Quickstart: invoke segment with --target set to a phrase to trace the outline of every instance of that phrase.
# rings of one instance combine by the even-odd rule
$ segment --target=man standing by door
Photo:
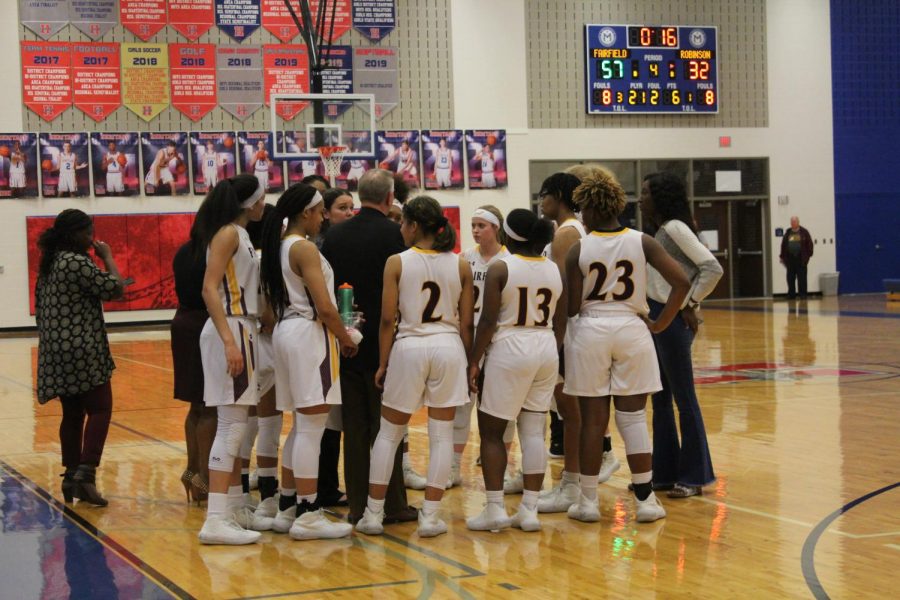
[[[780,257],[781,263],[787,268],[788,299],[795,299],[798,291],[801,299],[805,299],[807,295],[807,265],[813,253],[813,241],[808,230],[800,226],[798,216],[791,216],[791,226],[784,234],[781,247]]]

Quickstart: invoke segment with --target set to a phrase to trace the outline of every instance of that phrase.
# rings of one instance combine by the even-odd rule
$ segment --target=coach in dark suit
[[[394,199],[392,174],[382,169],[371,169],[359,181],[358,192],[362,207],[358,215],[328,229],[321,250],[333,268],[335,286],[347,283],[353,286],[355,301],[366,320],[361,329],[364,337],[354,358],[342,358],[340,370],[344,435],[344,471],[351,523],[362,517],[367,499],[371,448],[380,429],[381,393],[375,386],[375,375],[379,362],[378,332],[382,305],[383,273],[387,258],[406,249],[398,226],[386,217]],[[385,503],[385,523],[416,520],[416,511],[408,506],[401,468],[402,453],[398,449]]]

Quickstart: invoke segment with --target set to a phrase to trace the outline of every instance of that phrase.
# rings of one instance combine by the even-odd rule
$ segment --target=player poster
[[[254,174],[268,193],[275,193],[284,191],[283,161],[274,158],[274,147],[280,147],[283,143],[283,132],[278,132],[277,146],[273,142],[271,132],[238,132],[238,146],[242,172]]]
[[[467,159],[468,161],[469,189],[475,189],[505,188],[507,184],[506,139],[506,130],[465,130]]]
[[[323,48],[322,53],[325,64],[329,66],[322,74],[323,93],[334,94],[353,94],[353,48],[347,45]],[[326,117],[335,119],[347,111],[353,104],[349,102],[325,102],[324,107],[324,113]]]
[[[19,19],[22,24],[43,39],[48,39],[55,35],[69,23],[69,0],[19,0]]]
[[[287,161],[288,181],[288,186],[301,182],[306,177],[313,175],[324,176],[324,169],[318,156],[313,158],[295,159],[291,159]],[[306,131],[289,131],[285,133],[285,150],[288,152],[306,152]]]
[[[262,26],[283,43],[290,43],[299,33],[299,31],[284,1],[285,0],[262,0],[261,8],[262,14]],[[301,18],[298,12],[298,18]]]
[[[410,187],[415,189],[420,187],[419,178],[419,159],[420,155],[419,134],[418,130],[405,130],[401,131],[376,131],[376,151],[380,168],[401,174]]]
[[[150,121],[169,106],[170,101],[169,90],[169,77],[167,44],[121,44],[122,79],[122,96],[125,106],[145,121]]]
[[[39,133],[41,172],[41,190],[43,198],[70,197],[80,197],[89,195],[88,150],[88,137],[86,133],[69,133],[65,134]]]
[[[120,46],[118,42],[72,42],[73,84],[74,105],[85,114],[97,122],[103,121],[121,105]]]
[[[23,103],[47,122],[55,119],[72,105],[72,80],[70,43],[66,42],[21,41],[21,50],[23,85]]]
[[[166,26],[167,21],[166,0],[120,0],[120,19],[122,26],[143,41],[147,41],[155,35]]]
[[[336,179],[337,187],[354,191],[358,189],[358,181],[366,171],[375,167],[377,162],[373,159],[368,159],[357,157],[350,157],[343,160],[340,174]],[[361,152],[368,152],[371,147],[371,132],[366,130],[346,131],[342,132],[344,144],[352,151]]]
[[[169,0],[168,11],[168,21],[170,26],[190,41],[194,42],[201,36],[211,29],[215,21],[214,0]]]
[[[260,27],[261,21],[260,0],[215,0],[215,18],[218,28],[239,43],[251,35]]]
[[[139,137],[137,133],[118,133],[92,132],[90,136],[91,144],[91,152],[94,192],[94,196],[133,196],[139,194],[140,184],[138,165],[138,143]]]
[[[193,189],[195,195],[204,195],[214,188],[218,181],[236,175],[235,137],[233,132],[190,132],[191,151],[193,158]]]
[[[423,130],[421,134],[423,153],[424,185],[426,189],[464,189],[463,160],[463,132],[459,130]]]
[[[141,152],[143,168],[143,178],[144,194],[148,196],[170,195],[184,195],[189,193],[189,186],[188,165],[186,159],[188,155],[187,140],[187,134],[182,132],[141,132]]]
[[[307,49],[304,45],[266,44],[263,48],[264,82],[266,105],[271,107],[271,95],[276,94],[297,94],[309,92],[309,74]],[[279,101],[276,108],[276,113],[285,120],[291,120],[304,109],[308,106],[309,102],[289,102]]]
[[[244,121],[264,104],[264,87],[262,46],[246,46],[218,46],[216,49],[218,101],[221,108],[239,120]]]
[[[379,42],[396,27],[396,13],[394,0],[354,0],[352,10],[352,24],[354,28],[371,42]]]
[[[92,40],[97,40],[101,38],[113,27],[119,23],[118,0],[70,0],[70,10],[69,15],[71,23],[74,27],[86,35]]]
[[[354,92],[360,94],[373,94],[375,98],[376,119],[380,119],[385,115],[398,106],[400,97],[398,59],[399,51],[398,47],[357,47],[353,49]]]
[[[37,144],[37,135],[33,133],[9,133],[0,135],[0,198],[38,198],[38,188],[37,167],[38,163]]]
[[[216,107],[217,102],[216,93],[216,57],[214,44],[169,44],[169,55],[171,90],[171,102],[173,107],[193,121],[198,121]]]

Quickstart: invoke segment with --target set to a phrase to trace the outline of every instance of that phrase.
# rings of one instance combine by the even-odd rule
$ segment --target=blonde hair
[[[598,163],[575,164],[564,170],[564,172],[573,175],[582,181],[589,177],[597,175],[606,175],[611,177],[615,177],[612,172]]]
[[[581,184],[574,190],[573,199],[581,212],[589,208],[596,211],[601,218],[616,218],[624,211],[626,204],[626,194],[620,183],[609,172],[598,172],[583,179]]]
[[[503,215],[499,209],[492,205],[483,205],[477,208],[489,212],[498,218],[499,224],[496,235],[497,241],[500,245],[506,245],[507,241],[507,237],[503,227],[504,219]]]

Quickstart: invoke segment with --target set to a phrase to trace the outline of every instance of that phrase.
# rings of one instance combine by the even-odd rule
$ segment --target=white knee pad
[[[325,428],[334,431],[342,431],[342,409],[340,405],[335,405],[330,408]]]
[[[652,453],[652,446],[648,430],[646,419],[646,409],[637,411],[627,412],[615,410],[615,419],[617,427],[623,439],[627,455],[645,454]]]
[[[286,438],[282,452],[282,466],[289,471],[293,471],[293,447],[297,431],[298,413],[294,413],[292,427]]]
[[[381,417],[379,433],[373,446],[371,457],[369,482],[378,485],[385,485],[389,483],[395,456],[398,447],[405,437],[406,425],[399,425],[392,423],[383,417]]]
[[[278,413],[277,415],[258,418],[258,434],[257,455],[264,457],[277,458],[280,433],[282,428],[283,418],[282,414]]]
[[[232,405],[218,407],[217,413],[218,417],[216,435],[211,449],[209,461],[209,468],[217,471],[232,472],[234,465],[234,461],[239,455],[242,442],[246,432],[248,413],[248,407]]]
[[[258,416],[248,416],[245,428],[245,433],[240,445],[240,456],[242,459],[249,460],[251,456],[253,446],[255,444],[258,431]]]
[[[522,474],[545,474],[547,460],[544,441],[546,418],[546,413],[541,413],[522,411],[518,417],[518,433],[522,456]]]
[[[295,479],[317,479],[321,441],[328,415],[327,413],[311,414],[294,413],[297,424],[297,431],[292,450],[292,468]]]
[[[470,395],[470,400],[464,405],[457,408],[453,423],[453,443],[457,445],[467,443],[468,438],[471,426],[471,420],[474,404]]]
[[[428,423],[429,447],[429,462],[427,474],[427,486],[444,490],[449,480],[453,456],[453,450],[454,422],[450,420],[440,420],[429,418]]]
[[[503,435],[503,440],[504,444],[511,444],[514,439],[516,435],[516,420],[509,420]]]

